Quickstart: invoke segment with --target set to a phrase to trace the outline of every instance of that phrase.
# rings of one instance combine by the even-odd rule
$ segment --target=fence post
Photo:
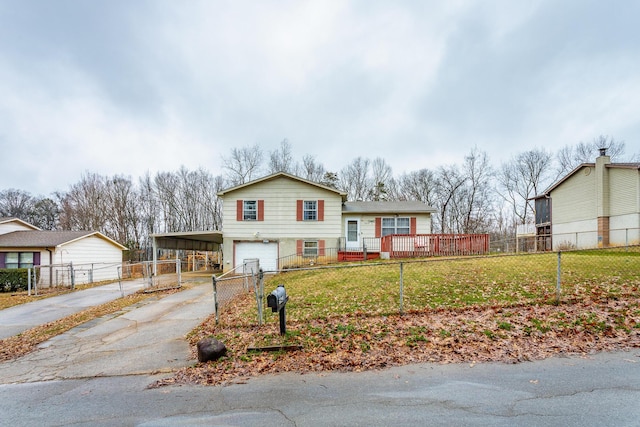
[[[217,280],[215,275],[213,275],[212,278],[213,291],[214,307],[215,321],[216,325],[218,324],[219,320],[218,308],[217,289]]]
[[[260,324],[261,326],[264,320],[263,300],[264,296],[264,273],[262,269],[263,268],[259,268],[258,279],[259,304],[259,306]]]
[[[399,306],[399,311],[402,316],[403,312],[403,262],[400,262],[400,270],[399,291],[400,297]]]
[[[71,287],[72,290],[76,289],[75,288],[75,274],[72,263],[71,261],[69,264],[70,273]]]
[[[118,265],[117,269],[119,286],[121,297],[124,298],[124,293],[122,281],[122,267]]]
[[[34,291],[34,293],[36,296],[38,295],[37,274],[35,266],[33,269],[33,278],[32,282]],[[51,277],[50,280],[51,282]]]
[[[31,277],[31,268],[28,268],[28,296],[31,296],[31,288],[32,284]]]
[[[561,287],[561,251],[558,251],[557,256],[557,270],[556,291],[556,303],[558,304],[560,303]]]

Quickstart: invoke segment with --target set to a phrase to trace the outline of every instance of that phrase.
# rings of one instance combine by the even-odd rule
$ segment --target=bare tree
[[[361,201],[368,200],[368,198],[371,193],[371,185],[369,177],[369,171],[370,163],[369,159],[358,157],[341,170],[339,179],[340,183],[340,188],[347,193],[348,200],[357,201]]]
[[[593,163],[594,159],[598,156],[598,151],[603,148],[607,149],[607,153],[613,161],[621,161],[624,155],[625,149],[625,143],[622,141],[616,141],[611,137],[600,135],[588,143],[580,142],[573,146],[568,145],[560,149],[556,155],[558,165],[557,178],[561,177],[567,174],[580,165],[584,163]]]
[[[26,220],[32,210],[34,201],[31,195],[27,192],[15,189],[10,189],[0,192],[0,216],[7,217],[14,217]]]
[[[104,177],[94,173],[86,173],[81,178],[80,182],[71,186],[70,190],[66,193],[59,193],[61,214],[60,212],[60,225],[62,229],[71,230],[90,230],[105,231],[106,219],[105,213],[108,196]]]
[[[456,225],[457,216],[454,209],[456,197],[458,197],[458,193],[465,183],[467,177],[460,171],[456,165],[438,167],[435,194],[438,211],[436,227],[443,233],[455,233],[459,231]]]
[[[263,156],[261,148],[256,143],[256,145],[239,149],[235,148],[232,149],[229,157],[222,157],[223,168],[226,170],[226,177],[231,186],[241,185],[248,182],[257,177],[262,162]]]
[[[390,167],[382,157],[376,157],[371,164],[372,168],[372,172],[371,187],[369,191],[369,200],[377,201],[388,200],[389,196],[388,193],[390,184],[393,174],[391,166]]]
[[[490,181],[493,173],[489,161],[487,153],[474,148],[465,158],[463,168],[467,179],[459,200],[461,218],[460,232],[465,233],[477,233],[488,229],[492,200]]]
[[[116,176],[106,181],[106,194],[109,200],[105,205],[105,216],[107,221],[105,225],[107,233],[117,241],[131,249],[135,249],[139,247],[141,242],[139,228],[140,219],[139,196],[130,178],[122,176]]]
[[[426,169],[422,169],[404,174],[399,178],[399,195],[398,199],[403,200],[411,200],[420,201],[430,206],[434,206],[436,188],[437,186],[437,181],[435,173],[433,171]]]
[[[542,149],[535,149],[518,154],[508,162],[502,164],[497,176],[498,186],[498,192],[510,207],[513,215],[519,224],[524,224],[532,220],[534,210],[531,198],[540,193],[550,183],[552,159],[551,154]]]
[[[269,154],[268,174],[271,174],[279,172],[283,172],[291,174],[295,173],[294,169],[295,169],[293,158],[291,145],[287,139],[285,139],[280,143],[280,147]]]
[[[302,160],[302,162],[298,169],[298,175],[308,180],[315,182],[321,182],[325,176],[326,171],[324,167],[321,163],[316,162],[315,158],[310,155],[305,155]]]

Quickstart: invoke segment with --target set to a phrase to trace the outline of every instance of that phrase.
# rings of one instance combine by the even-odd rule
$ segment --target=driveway
[[[207,282],[194,285],[189,289],[161,298],[152,298],[127,308],[121,312],[90,321],[41,344],[39,350],[13,361],[0,364],[0,382],[5,384],[26,382],[119,375],[146,374],[165,372],[194,363],[187,343],[184,336],[213,312],[212,286]]]
[[[121,297],[123,292],[127,296],[145,287],[144,279],[135,280],[122,282],[122,293],[118,283],[104,285],[42,299],[0,310],[0,340],[17,334],[36,326],[51,322],[91,307],[109,302]]]

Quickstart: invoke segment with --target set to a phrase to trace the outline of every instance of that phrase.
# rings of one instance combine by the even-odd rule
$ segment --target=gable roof
[[[31,228],[34,230],[41,230],[41,229],[16,217],[0,217],[0,224],[4,224],[14,222],[19,223],[24,226]]]
[[[328,191],[335,193],[341,196],[342,200],[346,200],[346,193],[334,188],[290,174],[283,172],[278,172],[273,174],[224,190],[217,193],[218,196],[223,196],[229,193],[261,183],[273,180],[280,178],[284,178],[296,181],[322,189]]]
[[[542,193],[531,198],[530,200],[548,197],[553,190],[554,190],[571,177],[577,173],[582,169],[586,167],[594,168],[596,163],[582,163],[562,178],[557,181],[549,187]],[[609,169],[634,169],[640,171],[640,162],[636,163],[610,163],[603,165]]]
[[[380,214],[394,214],[429,213],[436,212],[436,209],[422,202],[416,201],[360,201],[356,202],[347,202],[343,203],[343,213],[357,213]]]
[[[16,231],[0,235],[0,247],[8,247],[17,248],[22,247],[49,248],[61,246],[89,237],[94,236],[98,237],[118,247],[124,251],[126,247],[102,234],[99,232],[75,231],[44,231],[40,230],[34,231],[24,230],[26,231]]]

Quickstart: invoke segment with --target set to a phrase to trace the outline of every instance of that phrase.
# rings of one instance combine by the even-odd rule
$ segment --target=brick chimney
[[[597,227],[598,239],[598,247],[609,247],[609,242],[610,227],[609,223],[610,209],[609,172],[606,166],[611,163],[610,157],[606,153],[608,148],[599,148],[600,156],[596,158],[595,166],[596,190]]]

